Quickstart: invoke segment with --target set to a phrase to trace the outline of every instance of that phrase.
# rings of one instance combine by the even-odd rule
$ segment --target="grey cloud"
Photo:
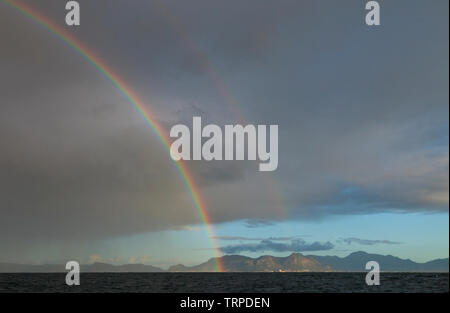
[[[290,241],[296,238],[294,237],[276,237],[262,238],[254,237],[236,236],[215,236],[214,238],[216,239],[230,241],[262,241],[266,240],[275,241]]]
[[[348,237],[350,238],[342,238],[337,241],[339,242],[343,242],[348,244],[357,243],[355,244],[366,245],[370,245],[385,244],[390,245],[401,244],[401,242],[392,241],[388,240],[375,240],[363,239],[352,237]]]
[[[245,221],[245,226],[249,228],[255,228],[260,227],[271,226],[275,224],[275,223],[269,220],[255,219],[250,219]]]
[[[325,243],[318,242],[308,243],[301,239],[297,239],[292,241],[289,243],[281,243],[270,240],[263,240],[257,244],[241,244],[225,246],[220,248],[221,251],[227,254],[238,254],[244,252],[263,252],[267,251],[280,252],[292,252],[315,251],[331,250],[335,246],[330,242],[323,242]]]

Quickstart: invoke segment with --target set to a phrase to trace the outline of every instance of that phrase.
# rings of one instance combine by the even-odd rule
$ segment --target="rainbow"
[[[90,50],[70,34],[34,9],[22,3],[12,0],[0,0],[6,3],[48,30],[72,48],[91,64],[106,78],[111,82],[144,119],[149,126],[153,131],[168,153],[170,152],[170,142],[163,129],[157,122],[154,116],[132,89],[109,67],[103,62]],[[191,198],[199,216],[206,229],[210,241],[214,251],[215,270],[222,273],[224,269],[220,256],[220,250],[216,242],[211,220],[205,202],[202,198],[198,188],[195,184],[191,175],[185,164],[181,161],[174,161],[175,166]]]

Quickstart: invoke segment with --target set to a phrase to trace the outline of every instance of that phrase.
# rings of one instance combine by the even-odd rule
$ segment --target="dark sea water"
[[[21,274],[0,274],[0,292],[121,292],[170,293],[175,292],[179,293],[202,292],[212,293],[217,292],[235,293],[244,292],[273,292],[278,293],[321,292],[344,293],[350,292],[403,293],[410,293],[425,292],[436,293],[449,292],[449,273],[380,273],[380,286],[366,286],[365,281],[365,273],[87,273],[81,274],[80,286],[66,286],[65,281],[65,273],[23,273]]]

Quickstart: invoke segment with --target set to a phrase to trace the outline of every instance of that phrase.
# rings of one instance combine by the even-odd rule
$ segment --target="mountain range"
[[[320,263],[311,256],[306,257],[299,253],[294,253],[287,257],[276,257],[267,255],[256,258],[252,258],[238,255],[226,255],[220,258],[220,262],[223,266],[224,270],[228,272],[280,272],[284,271],[289,272],[297,272],[301,271],[318,272],[331,271],[332,269],[328,265]],[[180,264],[169,268],[168,271],[175,272],[208,272],[215,271],[216,267],[216,261],[212,258],[206,262],[196,266],[188,267]]]
[[[305,255],[298,253],[293,253],[289,256],[285,257],[276,257],[267,255],[256,258],[252,258],[238,255],[226,255],[221,257],[219,261],[226,272],[316,272],[349,271],[359,272],[366,271],[365,264],[370,261],[377,261],[380,265],[380,271],[405,272],[449,272],[449,258],[438,259],[423,263],[418,263],[408,259],[403,259],[390,255],[368,254],[370,253],[359,251],[350,254],[343,258],[335,256],[321,256]],[[207,261],[198,265],[189,267],[181,264],[173,266],[166,270],[149,265],[137,264],[112,265],[110,264],[97,262],[92,264],[81,265],[81,272],[215,272],[217,263],[215,259],[212,258]],[[43,265],[27,265],[8,263],[0,263],[0,273],[27,272],[66,272],[64,265],[49,264]]]

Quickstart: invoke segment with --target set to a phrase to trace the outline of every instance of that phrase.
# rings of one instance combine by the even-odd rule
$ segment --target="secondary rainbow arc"
[[[120,91],[127,101],[135,107],[137,111],[144,119],[168,152],[170,151],[170,142],[163,129],[158,123],[144,103],[128,85],[106,64],[84,45],[60,27],[34,9],[24,4],[17,1],[9,0],[0,0],[6,3],[48,30],[71,47],[90,63]],[[191,174],[183,161],[174,161],[175,166],[191,198],[199,216],[207,231],[215,256],[214,258],[216,271],[223,272],[224,268],[220,258],[220,251],[215,240],[214,232],[212,227],[211,219],[208,213],[206,205],[200,194],[199,190],[195,184]]]

